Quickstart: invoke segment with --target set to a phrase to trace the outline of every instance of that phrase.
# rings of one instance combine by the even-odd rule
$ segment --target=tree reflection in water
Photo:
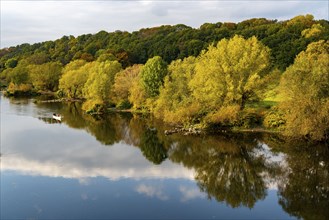
[[[238,137],[227,136],[207,137],[202,140],[190,140],[183,143],[179,141],[170,152],[170,159],[176,162],[179,162],[190,168],[194,168],[196,172],[196,179],[201,190],[207,193],[209,198],[215,198],[217,201],[224,202],[233,207],[237,207],[242,205],[251,208],[253,207],[257,200],[266,198],[266,185],[263,177],[265,173],[272,173],[270,169],[278,169],[278,167],[272,164],[266,164],[263,155],[257,155],[253,150],[259,146],[257,142],[253,137],[242,135]]]
[[[157,136],[157,130],[155,129],[147,128],[142,135],[141,139],[140,148],[145,158],[154,163],[155,164],[161,164],[167,157],[167,152],[165,148],[164,149],[164,144],[161,142]]]
[[[93,117],[82,112],[78,102],[64,105],[51,103],[39,105],[40,108],[47,108],[47,112],[57,112],[64,116],[63,123],[73,128],[85,130],[106,146],[119,142],[124,142],[130,145],[140,148],[145,158],[155,164],[160,164],[167,158],[176,163],[180,163],[186,167],[196,171],[195,179],[201,191],[206,192],[209,198],[213,198],[220,202],[224,202],[232,207],[244,206],[252,208],[257,201],[265,198],[270,183],[274,183],[274,188],[278,187],[279,203],[286,212],[299,218],[312,219],[329,219],[329,151],[327,146],[310,146],[306,143],[298,144],[289,142],[275,135],[263,134],[239,134],[193,137],[186,137],[178,134],[170,136],[164,136],[164,125],[154,120],[136,115],[115,113],[100,117]],[[277,162],[269,160],[264,149],[265,144],[269,146],[268,150],[272,155],[283,154],[281,161]]]
[[[308,219],[329,219],[329,162],[329,151],[328,147],[320,146],[309,146],[309,144],[299,143],[292,147],[286,147],[285,150],[287,154],[287,161],[289,165],[289,169],[286,169],[285,178],[283,182],[279,187],[279,202],[285,211],[299,218]]]

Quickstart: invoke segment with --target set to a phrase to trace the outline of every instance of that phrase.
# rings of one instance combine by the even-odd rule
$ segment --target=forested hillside
[[[6,62],[10,59],[20,60],[27,59],[35,64],[39,64],[58,61],[64,65],[76,59],[82,59],[89,62],[97,59],[102,55],[112,55],[125,67],[134,64],[144,64],[150,58],[154,56],[160,56],[168,63],[174,60],[199,55],[202,50],[207,48],[211,44],[215,44],[223,38],[229,38],[235,35],[240,35],[246,38],[254,36],[271,49],[273,64],[283,70],[292,63],[297,54],[306,48],[309,43],[322,39],[329,40],[329,22],[325,20],[315,21],[311,15],[305,16],[298,16],[290,20],[284,21],[268,20],[264,18],[257,18],[248,20],[238,23],[206,23],[195,29],[182,24],[171,26],[167,25],[159,27],[147,28],[131,33],[119,31],[109,33],[105,31],[101,31],[96,34],[87,34],[76,37],[72,36],[64,36],[60,39],[53,41],[48,41],[31,45],[25,44],[0,50],[0,66],[2,70],[6,67]]]
[[[301,15],[286,21],[268,20],[264,18],[251,19],[238,23],[206,23],[195,29],[182,24],[142,29],[132,33],[118,31],[110,33],[102,31],[96,34],[89,34],[78,36],[65,36],[60,39],[31,45],[23,44],[15,47],[5,48],[0,51],[0,72],[1,86],[7,87],[7,94],[12,95],[28,94],[44,92],[54,92],[59,97],[84,100],[83,108],[88,112],[104,112],[109,106],[150,112],[167,122],[175,124],[208,126],[231,128],[253,128],[258,127],[281,131],[288,136],[318,140],[328,140],[329,128],[329,22],[325,20],[314,20],[312,15]]]

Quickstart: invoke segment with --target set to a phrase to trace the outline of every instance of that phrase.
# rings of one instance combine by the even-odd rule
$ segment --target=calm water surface
[[[111,114],[97,119],[82,113],[78,104],[62,104],[56,103],[36,104],[30,99],[10,99],[1,97],[1,219],[234,219],[329,219],[329,154],[328,147],[311,145],[304,143],[290,143],[276,136],[265,134],[229,134],[212,136],[187,137],[180,135],[164,136],[166,127],[158,122],[142,116],[127,114]],[[57,122],[51,118],[54,112],[64,115],[62,123]]]

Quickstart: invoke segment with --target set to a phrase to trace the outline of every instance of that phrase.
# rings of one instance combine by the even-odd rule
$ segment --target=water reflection
[[[58,104],[53,105],[45,104],[38,104],[39,111],[23,112],[24,116],[28,114],[33,117],[22,117],[15,115],[17,109],[15,105],[7,106],[2,99],[1,104],[2,110],[1,113],[1,124],[4,129],[1,130],[1,152],[2,156],[1,165],[1,171],[13,170],[24,174],[83,179],[100,176],[113,180],[124,178],[132,178],[136,179],[145,178],[180,178],[193,179],[193,170],[189,170],[179,165],[168,162],[159,167],[155,167],[143,158],[142,153],[133,143],[140,144],[140,138],[139,133],[143,133],[145,129],[134,130],[130,127],[139,127],[138,122],[141,120],[135,120],[124,115],[109,116],[102,120],[96,120],[89,116],[83,114],[73,105],[62,106],[62,108],[57,108]],[[63,115],[63,122],[60,124],[50,124],[44,122],[47,114],[51,116],[52,112],[58,112]],[[28,105],[33,106],[33,102],[29,102]],[[36,117],[41,120],[35,120]],[[110,145],[104,145],[111,143],[114,143]],[[76,115],[69,114],[71,112]],[[92,134],[92,136],[86,134]]]
[[[148,128],[143,132],[140,143],[140,148],[143,153],[144,157],[155,164],[161,164],[167,157],[167,151],[164,146],[163,142],[161,142],[157,136],[157,130]]]
[[[179,135],[165,136],[164,131],[166,127],[160,122],[144,116],[127,114],[110,114],[105,116],[93,117],[82,112],[79,103],[62,104],[58,103],[49,103],[35,104],[31,101],[11,101],[1,99],[1,124],[6,128],[2,130],[1,171],[13,170],[25,174],[79,179],[82,184],[88,182],[88,178],[100,176],[113,180],[119,180],[123,178],[142,179],[142,178],[195,180],[200,190],[179,185],[179,192],[184,195],[180,201],[187,201],[192,198],[201,198],[206,194],[210,198],[234,208],[239,207],[254,208],[258,202],[266,199],[270,190],[278,190],[278,203],[289,214],[299,218],[312,219],[329,219],[328,209],[329,205],[329,155],[328,148],[324,146],[308,146],[304,143],[291,143],[275,135],[263,134],[229,134],[218,136],[187,137]],[[163,191],[162,185],[141,183],[133,189],[138,193],[164,201],[169,198]],[[64,116],[61,124],[54,124],[50,117],[54,111]],[[33,117],[20,117],[16,115],[31,116]]]
[[[195,169],[196,173],[195,177],[201,190],[207,193],[210,198],[214,198],[218,201],[225,202],[232,207],[245,206],[252,208],[258,200],[265,198],[267,189],[266,182],[271,178],[275,178],[271,175],[281,169],[278,163],[271,161],[267,164],[265,154],[255,153],[261,150],[262,144],[258,142],[256,138],[252,136],[239,135],[234,137],[227,135],[228,136],[209,137],[199,141],[193,140],[182,142],[177,141],[175,146],[170,150],[170,159],[183,164],[187,167]]]
[[[327,147],[319,146],[310,146],[298,143],[294,147],[286,148],[285,150],[287,154],[287,162],[289,165],[289,169],[285,169],[284,180],[279,187],[279,193],[280,197],[279,202],[285,211],[300,218],[309,219],[329,219],[329,213],[328,209],[329,205],[329,166],[328,159],[329,151]]]
[[[38,119],[43,121],[44,122],[48,124],[61,124],[61,121],[57,120],[53,118],[45,117],[39,117]]]

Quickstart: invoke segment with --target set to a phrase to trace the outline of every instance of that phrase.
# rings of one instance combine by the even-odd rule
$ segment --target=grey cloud
[[[168,14],[169,6],[164,3],[156,3],[154,4],[153,4],[151,9],[151,13],[157,16],[167,16]]]
[[[119,30],[134,31],[142,28],[162,25],[167,24],[175,24],[182,23],[193,27],[197,27],[206,22],[224,22],[229,21],[236,22],[255,17],[262,17],[281,20],[291,18],[297,15],[309,13],[314,15],[316,19],[328,19],[328,3],[325,1],[301,0],[299,1],[294,1],[102,1],[98,2],[94,1],[62,1],[58,2],[46,1],[3,1],[1,4],[1,47],[20,44],[25,42],[32,43],[36,42],[56,39],[64,35],[73,35],[75,36],[88,33],[96,33],[101,30],[112,31]]]

